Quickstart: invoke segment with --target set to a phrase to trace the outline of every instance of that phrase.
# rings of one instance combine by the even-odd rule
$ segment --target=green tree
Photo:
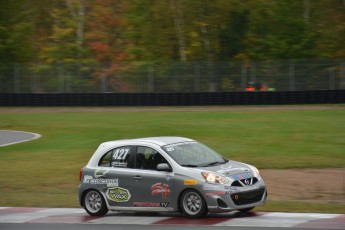
[[[44,36],[42,40],[42,44],[40,47],[40,60],[41,60],[47,63],[71,63],[73,64],[81,62],[84,51],[83,45],[84,37],[84,14],[85,8],[84,1],[80,0],[67,0],[63,1],[53,0],[51,5],[46,10],[49,16],[48,19],[51,23],[49,32],[50,34]]]
[[[244,43],[246,34],[248,30],[248,25],[249,19],[250,9],[248,9],[247,4],[242,1],[233,1],[231,7],[227,7],[226,12],[224,12],[224,20],[219,29],[219,46],[220,46],[218,54],[218,59],[222,61],[234,59],[238,58],[239,55],[243,54],[245,47]]]
[[[127,18],[126,23],[126,29],[125,33],[128,40],[128,44],[127,48],[131,60],[155,62],[162,62],[170,60],[176,60],[180,59],[178,38],[175,33],[173,13],[169,1],[149,0],[131,0],[125,17]]]
[[[30,6],[30,1],[26,0],[1,0],[0,5],[0,65],[6,65],[10,63],[25,62],[30,62],[33,57],[33,37],[34,29],[32,23],[31,24],[32,9]]]
[[[251,59],[282,59],[305,58],[310,58],[318,56],[315,50],[317,35],[304,20],[304,13],[303,2],[299,0],[281,1],[273,1],[257,0],[251,8],[251,9],[245,43],[246,47],[244,55]]]

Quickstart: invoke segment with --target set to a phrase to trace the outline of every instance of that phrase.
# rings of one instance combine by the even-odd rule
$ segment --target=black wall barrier
[[[198,105],[268,105],[291,104],[320,104],[345,103],[345,90],[323,90],[321,91],[298,91],[276,92],[215,92],[193,93],[103,93],[84,93],[80,94],[76,93],[38,94],[23,93],[19,94],[0,94],[0,106],[175,106]]]

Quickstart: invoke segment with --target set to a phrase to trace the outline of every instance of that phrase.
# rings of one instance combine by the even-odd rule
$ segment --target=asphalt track
[[[19,143],[36,139],[41,137],[41,135],[35,133],[31,133],[22,131],[4,130],[0,130],[0,147],[10,145]]]
[[[109,213],[103,217],[90,217],[83,209],[69,208],[31,208],[9,207],[0,207],[0,230],[25,230],[42,229],[58,230],[62,229],[67,230],[87,230],[91,229],[108,230],[120,230],[124,229],[129,230],[170,230],[174,229],[185,230],[207,230],[211,229],[222,230],[246,230],[250,229],[255,230],[259,230],[268,229],[272,230],[325,229],[345,229],[345,214],[339,214],[299,213],[285,213],[251,212],[247,214],[243,214],[238,212],[232,212],[224,214],[213,214],[201,219],[192,219],[186,218],[176,213],[174,214],[164,215],[157,213],[153,214],[143,213]],[[0,147],[40,138],[39,134],[18,131],[0,130]]]

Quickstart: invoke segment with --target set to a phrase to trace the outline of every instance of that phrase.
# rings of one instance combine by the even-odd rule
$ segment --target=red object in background
[[[253,87],[248,87],[244,90],[247,91],[255,91],[255,88]]]
[[[268,89],[269,88],[265,85],[263,85],[260,90],[261,91],[267,91]]]

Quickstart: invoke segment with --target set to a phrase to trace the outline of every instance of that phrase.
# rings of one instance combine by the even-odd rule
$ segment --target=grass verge
[[[0,200],[0,206],[70,207],[78,207],[76,191],[78,180],[79,168],[84,166],[100,143],[109,140],[150,136],[182,136],[192,138],[207,144],[227,158],[252,164],[260,168],[282,169],[289,168],[326,168],[345,167],[345,109],[339,109],[283,110],[213,111],[211,107],[209,111],[177,111],[85,112],[25,113],[0,113],[0,129],[7,130],[19,130],[41,134],[42,138],[32,141],[0,148],[0,194],[6,194],[6,198]],[[273,202],[261,208],[279,211],[294,209],[289,202]],[[329,212],[344,212],[335,204],[327,204]],[[310,205],[309,211],[318,210],[322,206]]]

